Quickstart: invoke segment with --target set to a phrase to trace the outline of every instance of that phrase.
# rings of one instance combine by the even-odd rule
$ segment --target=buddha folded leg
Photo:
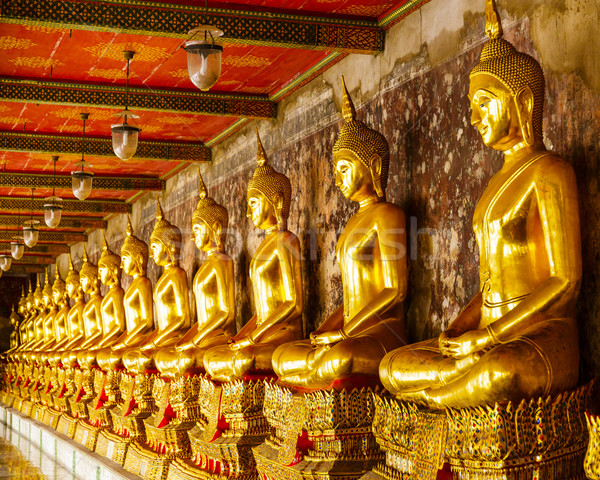
[[[195,371],[205,371],[204,362],[205,354],[207,350],[218,346],[225,346],[228,336],[220,335],[201,342],[196,346],[188,349],[182,349],[174,348],[162,349],[157,352],[155,359],[156,366],[162,375],[170,378],[174,378],[178,375],[186,372]]]
[[[377,377],[379,364],[386,353],[404,342],[398,341],[396,320],[388,319],[352,337],[342,340],[334,344],[315,346],[308,340],[285,344],[278,348],[273,355],[273,368],[283,383],[313,388],[328,388],[336,381],[357,377],[361,380],[370,376]]]
[[[114,370],[118,368],[122,365],[122,358],[123,350],[114,350],[110,347],[102,349],[98,351],[96,356],[96,360],[101,369],[105,371],[110,370]]]
[[[432,408],[457,408],[511,401],[517,403],[522,399],[551,395],[577,386],[579,365],[577,330],[574,319],[551,319],[536,324],[518,336],[487,351],[481,351],[460,359],[442,356],[435,339],[402,348],[386,355],[380,365],[380,375],[383,385],[400,400],[414,401]]]

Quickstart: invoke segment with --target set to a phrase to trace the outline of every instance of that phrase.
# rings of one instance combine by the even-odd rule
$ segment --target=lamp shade
[[[60,224],[62,213],[62,206],[58,202],[62,201],[62,199],[54,196],[46,198],[47,203],[44,204],[44,220],[46,225],[50,228],[56,228]]]
[[[6,254],[2,254],[1,256],[0,254],[0,268],[2,271],[6,271],[10,269],[12,262],[12,258],[11,256]]]
[[[24,245],[20,240],[16,240],[11,242],[11,254],[14,259],[17,260],[21,259],[24,253]]]
[[[126,116],[124,123],[111,125],[112,135],[112,145],[114,153],[122,160],[128,160],[135,154],[138,144],[138,136],[140,129],[132,125],[126,123]]]
[[[215,27],[210,25],[204,25],[191,30],[188,34],[199,38],[194,38],[186,42],[185,47],[187,54],[188,73],[191,81],[201,90],[206,91],[216,84],[221,74],[221,59],[223,50],[222,46],[214,44],[214,38],[224,35],[222,31]]]
[[[25,245],[30,248],[34,247],[37,243],[39,238],[39,230],[33,226],[27,226],[23,228],[23,233],[24,241]]]
[[[94,175],[90,170],[85,170],[85,167],[89,167],[91,165],[83,160],[74,165],[81,168],[71,172],[72,182],[72,190],[74,195],[80,200],[85,200],[90,194],[92,190],[92,183]]]

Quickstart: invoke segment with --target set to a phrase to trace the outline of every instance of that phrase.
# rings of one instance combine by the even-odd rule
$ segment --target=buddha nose
[[[476,126],[479,122],[480,124],[481,118],[480,113],[476,110],[478,109],[472,109],[471,116],[471,125]]]

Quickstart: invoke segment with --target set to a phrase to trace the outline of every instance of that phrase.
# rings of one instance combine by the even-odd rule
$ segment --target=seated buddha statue
[[[189,293],[186,273],[179,265],[180,250],[182,241],[180,230],[165,219],[160,203],[157,199],[157,220],[150,238],[152,257],[155,263],[165,269],[155,286],[153,295],[158,327],[153,330],[140,342],[141,346],[127,350],[123,355],[123,362],[126,369],[132,373],[140,374],[155,368],[155,354],[159,349],[173,346],[190,327],[190,321]]]
[[[248,374],[272,374],[271,359],[274,351],[279,345],[302,338],[302,288],[300,247],[298,238],[286,228],[291,202],[291,184],[289,179],[269,165],[267,157],[257,132],[257,167],[247,188],[247,215],[257,228],[267,231],[265,237],[252,258],[250,265],[250,276],[256,309],[256,313],[230,341],[229,345],[213,347],[205,352],[204,367],[213,380],[224,382],[242,379]]]
[[[68,341],[67,313],[69,309],[68,300],[66,296],[66,284],[60,277],[58,263],[55,267],[55,278],[52,287],[52,325],[53,337],[51,342],[46,344],[41,350],[44,351],[45,360],[53,366],[56,366],[60,361],[60,350],[65,346]]]
[[[80,283],[83,292],[89,295],[89,300],[85,305],[82,312],[82,316],[85,334],[85,339],[78,346],[76,355],[79,366],[88,369],[95,365],[96,353],[103,334],[102,304],[103,298],[100,292],[98,271],[98,267],[88,259],[86,248],[84,243],[83,252],[83,264],[80,271]]]
[[[513,45],[502,38],[502,29],[492,0],[486,0],[486,32],[490,40],[484,45],[479,62],[470,73],[469,98],[472,110],[471,123],[479,132],[485,145],[504,153],[504,165],[492,178],[475,208],[473,226],[480,252],[480,291],[439,337],[399,349],[388,354],[380,364],[380,376],[385,387],[399,399],[413,401],[434,409],[470,407],[551,395],[574,387],[578,384],[579,354],[575,305],[581,282],[580,232],[576,181],[572,166],[556,154],[545,149],[542,138],[542,121],[544,98],[544,75],[538,62],[530,56],[517,51]]]
[[[11,313],[9,317],[9,322],[13,330],[10,335],[10,347],[9,351],[13,350],[19,346],[19,328],[18,330],[20,318],[18,314],[15,310],[13,304],[11,309]]]
[[[103,334],[102,338],[98,344],[98,350],[107,347],[111,347],[125,330],[125,314],[123,302],[124,296],[124,291],[120,285],[121,269],[121,257],[109,249],[105,236],[103,231],[103,249],[98,262],[98,270],[101,283],[109,288],[101,303],[102,325]]]
[[[156,357],[156,366],[163,376],[172,378],[189,371],[204,371],[204,355],[207,349],[219,345],[226,345],[228,341],[235,333],[234,267],[232,258],[226,254],[224,247],[224,232],[228,225],[228,214],[226,209],[209,196],[199,171],[199,194],[200,198],[192,216],[193,240],[199,250],[207,253],[207,259],[200,267],[193,280],[193,291],[196,303],[197,321],[173,348],[159,350]]]
[[[126,329],[114,342],[111,346],[101,349],[97,355],[97,362],[103,370],[114,370],[122,366],[122,357],[124,349],[139,346],[153,327],[152,285],[146,274],[147,264],[149,256],[147,244],[132,234],[133,230],[129,216],[127,214],[127,227],[126,236],[121,251],[121,265],[125,274],[134,277],[132,282],[125,293],[122,301],[125,318]]]
[[[35,350],[37,350],[45,355],[40,356],[38,353],[37,357],[38,361],[43,357],[45,359],[47,358],[45,354],[48,350],[55,343],[54,319],[58,310],[54,302],[52,285],[49,280],[48,268],[46,268],[45,273],[44,286],[42,290],[42,300],[46,313],[43,322],[43,330],[44,342]]]
[[[21,354],[25,349],[30,340],[29,334],[31,321],[31,311],[33,303],[33,299],[32,282],[29,282],[28,293],[24,298],[24,302],[23,305],[19,304],[19,311],[21,318],[19,329],[20,344],[14,351],[10,353],[8,357],[10,361],[20,361],[21,357]]]
[[[336,185],[347,199],[359,204],[358,210],[348,221],[338,241],[336,251],[342,277],[343,302],[307,340],[285,344],[276,349],[273,358],[273,368],[279,377],[281,383],[299,387],[319,389],[332,387],[334,382],[351,382],[360,378],[377,384],[379,363],[387,352],[406,344],[403,303],[407,289],[406,237],[405,214],[399,207],[386,201],[385,193],[389,166],[389,147],[385,137],[356,119],[354,106],[342,78],[343,92],[343,115],[345,123],[333,148],[333,160]]]
[[[31,340],[26,349],[25,358],[28,361],[32,361],[35,357],[35,353],[45,340],[44,335],[44,320],[46,316],[46,310],[43,298],[43,291],[39,281],[39,277],[36,273],[36,287],[33,293],[32,319],[30,325],[30,333],[29,333]]]
[[[64,366],[73,367],[77,364],[77,359],[76,352],[79,346],[85,339],[85,331],[83,319],[83,312],[85,305],[79,274],[74,268],[70,251],[68,257],[69,267],[66,279],[66,292],[69,298],[73,301],[73,305],[69,308],[67,313],[68,341],[61,353],[61,361]]]

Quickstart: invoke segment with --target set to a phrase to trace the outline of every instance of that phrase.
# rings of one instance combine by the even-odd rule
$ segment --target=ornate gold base
[[[91,425],[85,420],[80,420],[77,424],[74,437],[73,439],[77,442],[83,445],[90,450],[94,451],[96,447],[96,443],[98,438],[99,430],[95,427]]]
[[[533,399],[516,405],[511,403],[482,408],[475,408],[437,412],[421,410],[415,405],[375,396],[375,416],[373,427],[377,440],[386,455],[386,461],[375,468],[373,473],[364,476],[362,480],[373,479],[398,480],[408,478],[435,480],[444,461],[449,464],[455,480],[575,480],[584,479],[583,460],[588,439],[585,429],[584,412],[590,390],[590,384],[553,397]]]
[[[591,480],[600,480],[600,417],[586,414],[587,425],[589,434],[589,443],[584,462],[584,467],[587,478]]]
[[[209,468],[200,467],[188,459],[176,459],[170,464],[167,480],[222,480],[234,478],[237,480],[258,480],[258,475],[256,471],[245,474],[238,472],[225,472],[221,473],[220,470],[215,470],[214,466],[205,466]]]
[[[23,415],[31,417],[32,411],[34,405],[33,402],[23,399],[19,407],[19,410]]]
[[[19,396],[15,396],[15,397],[12,408],[13,408],[18,411],[21,412],[23,399]]]
[[[2,398],[0,400],[1,403],[8,407],[12,407],[14,405],[15,399],[16,398],[12,393],[8,392],[3,392]]]
[[[265,442],[253,449],[260,478],[267,480],[294,479],[357,479],[373,468],[383,457],[372,432],[374,390],[370,388],[355,389],[350,392],[322,391],[311,393],[293,393],[288,389],[267,383],[266,388],[264,411],[274,432]]]
[[[111,411],[112,419],[112,429],[117,435],[134,440],[138,440],[143,443],[146,439],[145,434],[145,429],[144,420],[147,419],[150,414],[146,412],[142,413],[132,414],[125,416],[121,414],[123,408],[116,407]]]
[[[75,437],[75,433],[77,424],[79,420],[67,414],[63,413],[58,420],[58,424],[56,430],[60,433],[67,436],[72,439]]]
[[[169,468],[173,458],[169,456],[160,454],[155,452],[135,441],[130,444],[128,448],[124,465],[125,470],[140,476],[146,480],[166,480]]]
[[[110,409],[102,407],[98,409],[94,409],[91,405],[88,405],[88,422],[94,426],[99,429],[112,429],[112,419]]]
[[[99,433],[95,451],[99,454],[115,462],[122,466],[124,465],[127,451],[132,439],[121,437],[112,432],[104,430]]]
[[[30,417],[37,421],[42,422],[45,415],[45,413],[48,407],[44,405],[38,404],[34,404],[32,408],[31,414]]]
[[[47,407],[45,411],[43,419],[43,423],[56,430],[57,428],[59,419],[61,415],[61,412],[52,407]]]

